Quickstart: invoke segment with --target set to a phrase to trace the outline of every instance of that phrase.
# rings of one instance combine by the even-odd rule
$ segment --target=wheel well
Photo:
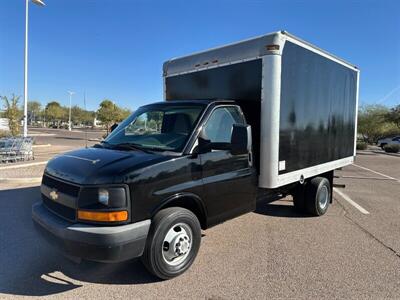
[[[306,186],[313,178],[320,177],[326,178],[329,182],[331,191],[330,192],[330,203],[334,202],[333,201],[333,186],[334,170],[323,173],[306,179],[304,185],[299,185],[301,184],[297,183],[292,186],[290,186],[290,189],[289,194],[293,195],[297,193],[295,192],[302,192],[306,191],[304,189]]]
[[[201,201],[189,196],[180,196],[182,197],[175,198],[168,201],[156,210],[153,215],[154,215],[159,211],[166,208],[173,207],[179,207],[184,208],[189,210],[193,213],[195,214],[199,221],[202,229],[206,229],[207,227],[206,214],[204,209],[202,205],[199,201]]]

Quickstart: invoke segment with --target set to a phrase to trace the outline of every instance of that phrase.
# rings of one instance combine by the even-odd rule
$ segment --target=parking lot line
[[[46,164],[48,161],[40,161],[42,162],[25,163],[24,164],[12,165],[4,166],[0,167],[0,170],[17,169],[15,168],[29,167],[33,166],[42,165]]]
[[[344,178],[359,179],[377,180],[388,180],[392,181],[394,180],[389,178],[375,177],[371,177],[359,176],[343,175],[341,176],[340,177],[340,178]]]
[[[381,176],[395,181],[399,183],[400,183],[400,180],[396,178],[384,174],[370,169],[356,164],[353,164],[354,166],[362,169],[376,174]]]
[[[342,199],[343,199],[360,211],[361,213],[366,214],[371,214],[368,211],[355,202],[347,195],[335,188],[333,188],[333,191],[339,195],[340,195]]]
[[[24,177],[20,178],[0,178],[0,183],[41,183],[42,179],[42,177]]]

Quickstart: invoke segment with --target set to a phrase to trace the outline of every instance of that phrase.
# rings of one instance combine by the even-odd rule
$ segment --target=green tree
[[[13,94],[11,98],[10,99],[6,96],[1,96],[2,100],[3,100],[4,110],[3,116],[8,119],[9,123],[10,133],[14,136],[18,135],[20,132],[20,121],[22,116],[22,112],[19,108],[18,105],[19,99],[20,97]]]
[[[99,108],[97,111],[97,117],[105,126],[108,134],[110,126],[114,123],[122,121],[124,119],[128,116],[130,115],[131,111],[128,109],[123,109],[116,105],[113,101],[106,99],[100,103]]]
[[[93,124],[94,116],[94,112],[85,110],[76,105],[71,108],[71,120],[73,124],[84,124],[86,125]]]
[[[154,129],[158,130],[162,127],[161,126],[163,115],[163,113],[159,111],[152,111],[154,112],[150,112],[147,114],[148,118],[149,121],[153,121],[155,125],[153,128],[156,128]]]
[[[126,108],[117,108],[118,110],[118,119],[115,121],[120,122],[122,121],[128,117],[129,117],[132,112],[130,109]]]
[[[85,112],[83,109],[76,105],[74,105],[71,109],[71,120],[72,124],[79,124],[83,123]]]
[[[65,123],[68,123],[69,121],[69,107],[65,106],[61,106],[63,112],[62,114],[61,121]],[[71,113],[71,117],[72,119],[72,115]],[[72,114],[72,111],[71,112]]]
[[[358,133],[362,135],[364,141],[371,144],[376,142],[380,138],[386,135],[392,134],[395,126],[392,122],[387,122],[387,116],[390,110],[386,107],[381,105],[367,105],[360,108],[358,116]]]
[[[386,115],[387,122],[388,121],[393,123],[398,127],[396,128],[400,129],[400,104],[395,107],[392,108]]]
[[[32,125],[32,121],[36,121],[38,117],[40,117],[42,110],[41,103],[37,101],[28,101],[28,119]]]
[[[66,112],[64,108],[62,107],[61,107],[60,103],[56,101],[52,101],[47,104],[45,110],[46,119],[49,121],[54,123],[57,124],[57,128],[59,128],[60,122],[65,119]]]
[[[115,105],[111,100],[105,99],[100,103],[99,108],[97,112],[97,117],[105,126],[108,134],[109,128],[112,124],[117,119],[116,108],[115,110]]]
[[[83,123],[86,125],[90,125],[93,126],[93,124],[95,116],[95,112],[93,111],[84,111]]]

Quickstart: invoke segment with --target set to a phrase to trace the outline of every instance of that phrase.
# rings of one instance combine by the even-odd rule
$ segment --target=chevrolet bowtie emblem
[[[52,200],[54,201],[58,199],[58,194],[56,190],[52,190],[49,195]]]

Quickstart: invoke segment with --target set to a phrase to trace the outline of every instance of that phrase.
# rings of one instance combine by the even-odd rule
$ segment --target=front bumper
[[[131,224],[118,226],[98,226],[68,222],[49,211],[40,201],[32,206],[32,218],[37,229],[52,245],[56,246],[69,255],[95,261],[110,262],[118,262],[128,260],[142,255],[145,245],[148,232],[150,227],[151,221],[147,220]]]

